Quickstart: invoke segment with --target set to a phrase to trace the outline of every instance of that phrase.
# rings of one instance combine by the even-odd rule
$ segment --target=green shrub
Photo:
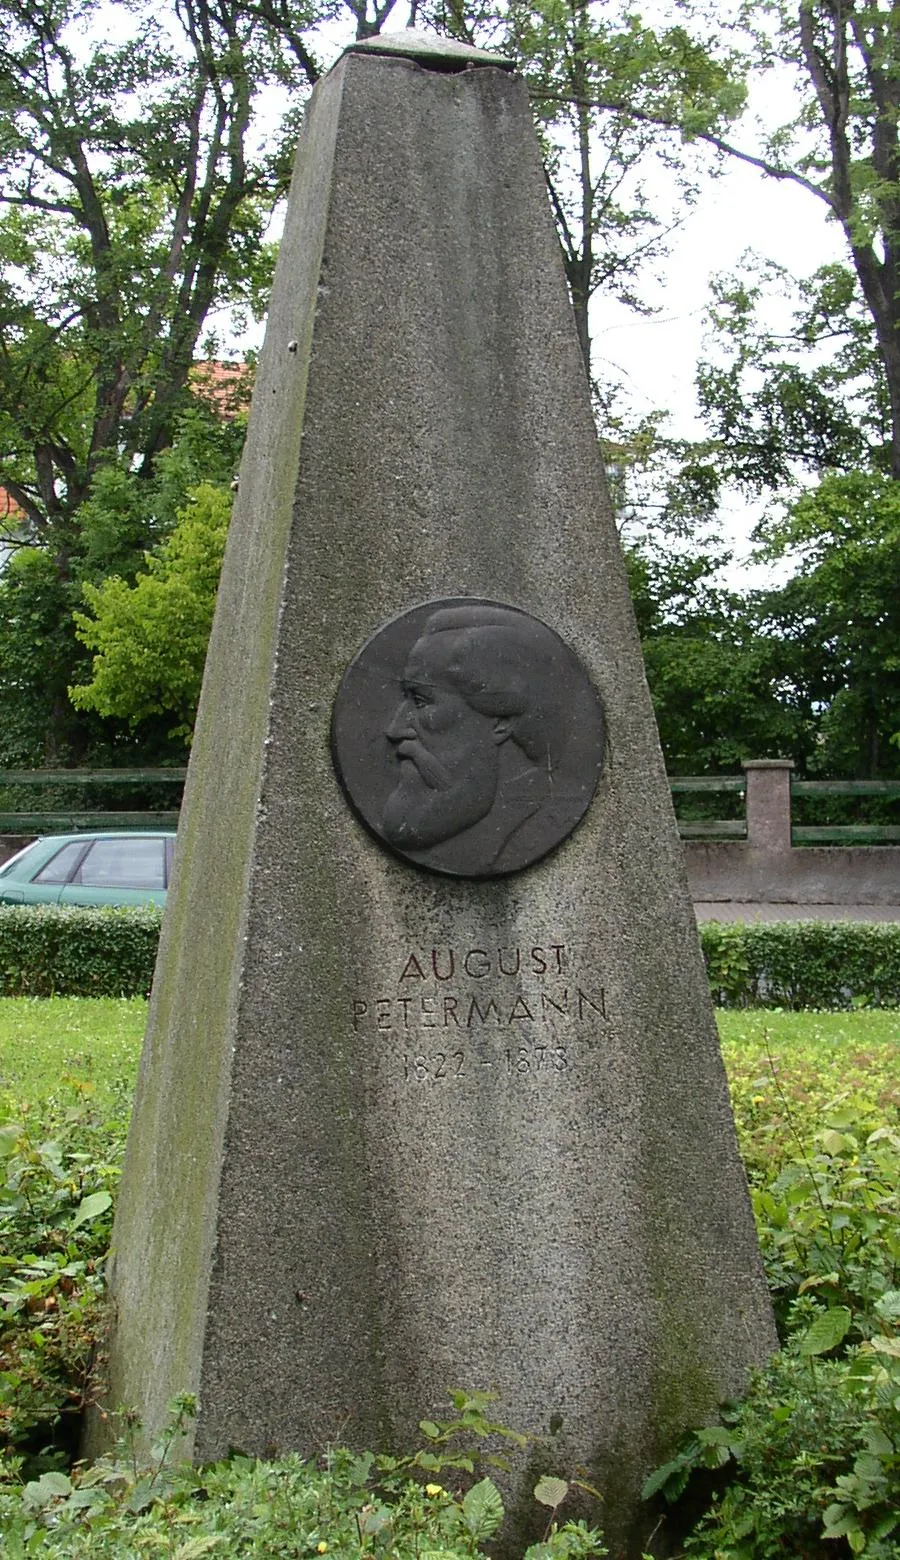
[[[721,1006],[802,1009],[846,1009],[861,1005],[889,1007],[900,1005],[900,924],[885,923],[799,921],[760,923],[701,923],[700,936],[714,1001]]]
[[[848,1009],[862,1005],[887,1007],[900,1006],[900,925],[851,922],[729,923],[703,922],[700,935],[714,1001],[720,1006],[801,1009]],[[127,909],[44,906],[0,906],[0,996],[114,996],[147,994],[151,984],[162,913],[157,906]]]
[[[660,1491],[676,1503],[687,1489],[696,1500],[698,1470],[716,1475],[716,1489],[682,1551],[696,1560],[772,1560],[779,1554],[802,1560],[861,1555],[870,1560],[900,1560],[900,1288],[900,1135],[885,1124],[872,1126],[871,1110],[863,1103],[837,1102],[821,1109],[818,1121],[794,1112],[786,1094],[780,1097],[794,1141],[790,1156],[780,1129],[773,1140],[779,1151],[758,1161],[752,1195],[765,1265],[784,1347],[768,1368],[756,1374],[744,1399],[723,1411],[721,1423],[690,1432],[672,1459],[646,1481],[647,1498]],[[775,1176],[767,1182],[757,1175],[766,1163]]]
[[[202,1469],[169,1465],[168,1454],[194,1408],[193,1399],[182,1398],[148,1469],[137,1466],[130,1457],[127,1437],[114,1456],[67,1475],[53,1470],[19,1488],[0,1484],[0,1526],[10,1560],[36,1554],[79,1560],[116,1560],[156,1553],[189,1560],[209,1553],[258,1556],[261,1560],[329,1554],[333,1560],[425,1560],[474,1560],[501,1526],[505,1512],[499,1491],[489,1476],[474,1480],[480,1440],[512,1434],[486,1419],[487,1394],[453,1393],[456,1420],[444,1425],[422,1421],[427,1447],[402,1459],[329,1447],[319,1464],[291,1454],[266,1463],[238,1456]],[[572,1488],[566,1480],[542,1477],[533,1489],[545,1529],[543,1539],[527,1548],[523,1560],[597,1560],[607,1554],[600,1532],[579,1521],[557,1521],[557,1512]]]
[[[900,1560],[900,1140],[892,1015],[871,1013],[819,1016],[728,1014],[725,1051],[765,1264],[785,1349],[716,1424],[693,1431],[647,1487],[680,1502],[674,1515],[683,1539],[676,1553],[698,1560],[853,1560]],[[104,1086],[101,1109],[90,1077],[21,1096],[0,1089],[0,1529],[9,1560],[38,1553],[78,1560],[121,1560],[146,1554],[312,1556],[458,1560],[480,1554],[495,1503],[486,1481],[463,1493],[473,1473],[466,1458],[447,1454],[447,1427],[423,1422],[424,1450],[400,1459],[332,1450],[319,1466],[291,1457],[267,1464],[237,1458],[211,1469],[138,1468],[121,1459],[68,1473],[64,1427],[88,1390],[91,1346],[103,1326],[102,1267],[130,1103],[130,1076]],[[600,1535],[556,1517],[569,1488],[564,1480],[545,1479],[536,1498],[550,1509],[545,1542],[531,1547],[530,1560],[602,1555]],[[483,1401],[473,1394],[456,1407],[465,1430],[485,1428]],[[85,1033],[79,1031],[73,1067],[84,1061]]]
[[[150,990],[162,916],[160,907],[1,906],[0,911],[0,996],[121,996],[146,995]]]
[[[815,1155],[819,1132],[849,1132],[861,1145],[888,1123],[897,1123],[900,1110],[900,1071],[898,1065],[900,1014],[872,1009],[850,1013],[780,1013],[746,1010],[718,1012],[722,1045],[741,1154],[752,1189],[770,1189],[782,1173],[792,1173],[800,1142],[809,1158]]]
[[[93,1352],[102,1325],[105,1300],[103,1267],[109,1241],[113,1203],[127,1128],[128,1102],[124,1097],[117,1119],[93,1106],[90,1085],[64,1079],[53,1099],[35,1107],[7,1100],[0,1113],[0,1455],[21,1451],[37,1454],[38,1464],[55,1461],[54,1446],[63,1458],[66,1448],[59,1428],[67,1415],[76,1416],[83,1406]]]
[[[679,1453],[646,1482],[645,1496],[661,1490],[676,1501],[697,1469],[713,1469],[728,1478],[683,1544],[683,1553],[699,1560],[768,1560],[781,1555],[807,1560],[864,1555],[869,1560],[895,1560],[898,1555],[900,1446],[900,1360],[870,1344],[851,1351],[846,1358],[823,1359],[811,1325],[754,1379],[744,1400],[723,1412],[723,1422],[687,1436]],[[890,1349],[891,1339],[877,1340]]]

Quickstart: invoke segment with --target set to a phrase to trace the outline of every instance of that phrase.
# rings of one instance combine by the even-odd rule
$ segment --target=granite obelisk
[[[304,124],[213,631],[114,1236],[109,1402],[136,1406],[151,1433],[179,1390],[199,1394],[193,1455],[317,1448],[336,1436],[361,1446],[409,1443],[421,1417],[442,1418],[450,1387],[496,1389],[504,1421],[544,1440],[526,1466],[588,1471],[605,1493],[602,1517],[615,1555],[637,1553],[641,1479],[775,1344],[683,864],[525,88],[503,59],[403,35],[354,47],[316,89]],[[524,1488],[524,1461],[506,1483],[513,1506]]]

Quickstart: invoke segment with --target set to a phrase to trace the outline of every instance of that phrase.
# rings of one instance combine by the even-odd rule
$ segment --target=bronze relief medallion
[[[381,842],[418,867],[457,876],[484,878],[518,871],[544,856],[570,834],[589,808],[605,758],[605,725],[601,703],[579,659],[552,628],[520,608],[462,596],[425,603],[384,624],[359,651],[344,673],[334,704],[331,748],[338,778],[353,809]]]

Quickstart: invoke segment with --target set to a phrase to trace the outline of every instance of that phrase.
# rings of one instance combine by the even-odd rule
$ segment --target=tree
[[[806,161],[809,185],[841,224],[859,284],[873,322],[888,389],[891,427],[891,474],[900,478],[900,187],[900,142],[897,135],[900,106],[900,22],[895,6],[867,0],[802,0],[795,24],[792,17],[787,41],[804,71],[826,140],[824,155],[816,150]]]
[[[35,767],[69,761],[108,763],[123,759],[155,762],[183,758],[184,740],[165,735],[177,719],[149,724],[136,731],[130,722],[101,717],[86,704],[76,711],[68,696],[69,685],[90,679],[90,657],[77,637],[72,613],[84,607],[83,590],[111,575],[130,580],[146,558],[140,543],[148,536],[166,537],[194,487],[204,479],[216,484],[226,509],[231,506],[230,479],[243,437],[242,421],[224,422],[209,409],[197,404],[181,418],[172,447],[159,455],[150,476],[141,480],[114,464],[101,468],[79,513],[79,551],[72,556],[69,578],[62,578],[51,551],[34,546],[17,547],[0,578],[0,767]]]
[[[148,475],[190,398],[189,374],[210,309],[229,305],[256,306],[268,279],[271,256],[263,231],[281,175],[278,154],[253,155],[250,144],[254,99],[278,69],[278,55],[262,25],[219,0],[180,0],[164,21],[149,5],[114,3],[116,42],[98,46],[85,33],[101,23],[97,0],[2,0],[0,7],[0,142],[4,171],[0,185],[0,248],[7,263],[0,299],[0,482],[24,511],[24,539],[48,548],[63,579],[79,543],[78,513],[99,471],[111,465]]]
[[[36,548],[18,550],[6,565],[0,583],[0,768],[30,767],[46,759],[44,736],[49,728],[66,733],[74,722],[74,713],[68,707],[67,688],[72,660],[77,654],[71,612],[73,603],[71,591],[62,583],[50,557]]]
[[[262,310],[274,251],[265,238],[266,222],[288,176],[288,145],[279,131],[261,140],[253,117],[261,91],[298,76],[296,60],[263,17],[229,0],[175,0],[164,13],[146,0],[0,0],[0,355],[0,485],[15,503],[0,536],[14,560],[0,580],[0,606],[7,610],[0,706],[34,761],[82,758],[103,724],[75,714],[64,693],[83,657],[70,619],[84,586],[112,571],[128,578],[171,524],[191,474],[177,463],[197,464],[209,478],[229,482],[239,451],[235,437],[224,471],[223,444],[192,370],[199,352],[214,350],[207,324],[215,310]],[[37,615],[46,626],[41,645],[31,645],[28,628]],[[52,633],[46,620],[51,597],[59,614]]]
[[[791,647],[792,668],[805,671],[808,694],[819,710],[816,769],[847,777],[875,778],[900,774],[900,755],[894,739],[900,728],[900,485],[884,473],[831,474],[789,506],[786,517],[770,521],[764,529],[765,556],[772,560],[789,555],[796,560],[796,572],[785,586],[769,593],[761,604],[762,627]]]
[[[69,690],[76,708],[123,720],[131,726],[162,727],[170,738],[189,741],[199,695],[231,509],[230,495],[207,482],[192,490],[173,530],[156,554],[147,556],[145,569],[131,584],[113,574],[97,586],[85,585],[84,596],[91,614],[75,612],[77,637],[94,653],[90,680]]]
[[[628,549],[629,572],[648,678],[668,770],[672,774],[732,773],[745,758],[789,755],[802,767],[815,745],[815,714],[804,687],[792,679],[785,642],[766,632],[755,595],[742,596],[715,583],[723,556],[700,552],[679,556],[645,546]]]
[[[868,425],[857,443],[859,457],[900,476],[900,12],[882,0],[780,0],[775,4],[747,8],[748,24],[756,29],[757,62],[764,67],[778,61],[792,69],[800,106],[793,121],[769,131],[758,154],[703,129],[698,133],[725,152],[746,161],[773,178],[798,185],[840,226],[847,245],[847,266],[826,267],[800,286],[794,328],[778,343],[752,319],[761,297],[758,283],[733,279],[718,291],[718,323],[732,352],[727,370],[706,369],[701,376],[701,394],[716,437],[725,449],[735,437],[752,457],[744,475],[752,475],[753,450],[761,451],[763,480],[779,482],[792,462],[823,469],[853,460],[851,420],[862,411]],[[749,416],[739,414],[741,396],[749,403]],[[829,346],[836,349],[831,368],[824,355]]]
[[[701,410],[713,433],[699,457],[716,471],[716,488],[730,481],[752,496],[789,493],[805,475],[865,468],[884,469],[891,459],[891,425],[886,380],[871,321],[858,292],[851,268],[835,264],[824,266],[808,279],[797,281],[779,267],[746,257],[741,275],[716,279],[709,319],[716,332],[719,349],[716,359],[698,364],[697,385]],[[770,323],[792,298],[792,318],[784,329]]]

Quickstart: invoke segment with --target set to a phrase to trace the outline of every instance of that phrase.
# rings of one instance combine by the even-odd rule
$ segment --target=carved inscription
[[[494,1068],[507,1076],[543,1072],[565,1073],[572,1066],[567,1046],[527,1045],[506,1047],[495,1056],[486,1056],[460,1049],[449,1052],[436,1051],[427,1055],[403,1054],[404,1077],[407,1081],[424,1082],[429,1081],[439,1082],[449,1078],[461,1078],[468,1072]]]
[[[355,1032],[393,1042],[388,1051],[409,1084],[442,1083],[475,1076],[528,1077],[559,1077],[572,1073],[591,1033],[608,1022],[605,990],[597,981],[580,978],[571,951],[564,943],[550,942],[520,946],[436,947],[406,950],[398,959],[392,977],[378,990],[358,994],[353,1001],[352,1022]]]

